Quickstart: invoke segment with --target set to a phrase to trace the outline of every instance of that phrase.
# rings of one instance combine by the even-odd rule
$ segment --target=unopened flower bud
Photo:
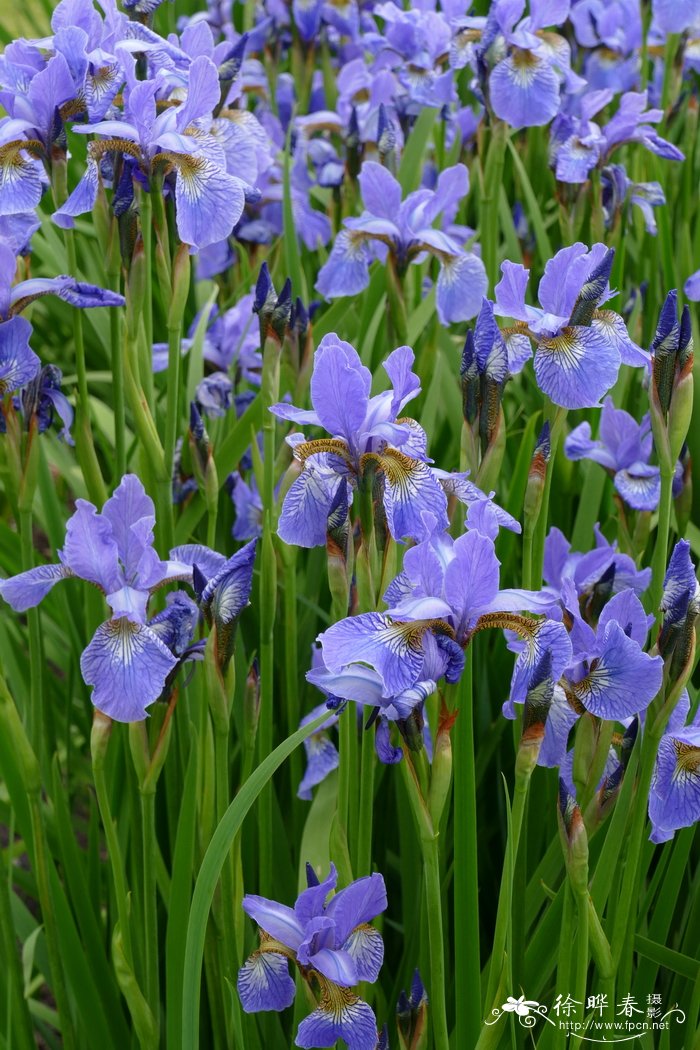
[[[459,712],[449,713],[443,701],[436,737],[433,748],[428,806],[434,829],[438,828],[449,796],[452,774],[453,759],[452,754],[451,731]]]
[[[542,503],[548,466],[551,455],[551,437],[549,420],[545,422],[536,442],[528,475],[526,490],[524,500],[524,514],[525,524],[533,530],[539,517]]]
[[[577,895],[588,892],[588,849],[587,834],[579,806],[575,798],[569,791],[564,781],[560,777],[559,784],[559,804],[558,813],[560,832],[564,848],[567,871],[574,891]]]
[[[409,996],[402,990],[397,1005],[397,1026],[401,1050],[425,1050],[428,1044],[428,998],[417,968],[412,980]]]

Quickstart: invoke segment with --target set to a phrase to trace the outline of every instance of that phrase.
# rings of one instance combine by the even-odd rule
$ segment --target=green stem
[[[221,901],[223,948],[221,962],[221,971],[224,979],[234,983],[235,978],[237,949],[237,941],[234,919],[234,909],[236,905],[235,864],[236,853],[231,849],[223,866],[221,876]],[[229,725],[217,725],[215,719],[215,755],[216,809],[217,825],[221,822],[230,802],[229,752]],[[230,1032],[231,1021],[229,1005],[229,998],[225,993],[224,998],[227,1028]]]
[[[268,410],[279,398],[281,343],[272,335],[265,340],[263,351],[263,369],[261,386],[263,446],[263,527],[260,586],[260,674],[261,696],[258,738],[258,758],[261,763],[272,752],[274,709],[274,630],[276,618],[277,586],[277,563],[273,540],[275,517],[275,418]],[[269,782],[259,794],[259,878],[261,895],[269,895],[272,888],[272,786]]]
[[[104,481],[95,449],[91,425],[82,312],[78,309],[73,309],[72,315],[78,395],[76,418],[76,449],[90,498],[98,506],[102,506],[107,497]],[[77,258],[73,230],[64,230],[64,240],[71,275],[78,279]]]
[[[97,756],[93,756],[93,778],[98,805],[105,834],[107,849],[114,887],[119,925],[127,961],[132,962],[131,936],[129,913],[129,893],[126,882],[124,865],[115,822],[111,810],[105,777],[103,761]]]
[[[359,805],[359,819],[354,868],[355,877],[371,873],[374,796],[374,779],[376,758],[374,744],[374,729],[362,731],[360,792]]]
[[[489,282],[489,287],[493,289],[498,279],[498,261],[499,221],[498,206],[503,174],[507,136],[507,127],[504,122],[497,120],[492,124],[491,137],[483,172],[483,189],[480,208],[480,237],[482,256]]]
[[[47,756],[49,747],[47,729],[43,713],[43,702],[42,679],[43,666],[40,613],[38,608],[29,608],[26,613],[29,637],[29,665],[30,687],[29,709],[27,718],[29,737],[41,764]],[[34,567],[33,518],[31,507],[20,507],[19,511],[20,523],[21,559],[23,572]]]
[[[147,191],[139,191],[139,206],[141,221],[141,231],[143,243],[145,260],[144,277],[144,296],[143,319],[146,345],[149,355],[152,353],[153,339],[153,311],[152,266],[152,199]],[[141,381],[149,398],[149,405],[152,405],[152,365],[148,370],[148,374],[141,374]]]
[[[574,999],[583,1005],[584,1011],[586,1000],[586,985],[590,954],[589,949],[589,897],[587,892],[576,894],[577,920],[577,935],[575,945],[575,986]]]
[[[156,1026],[159,1026],[160,1011],[159,992],[159,963],[157,909],[156,856],[157,847],[155,825],[155,790],[140,791],[142,827],[143,873],[144,954],[146,995]]]
[[[545,477],[545,481],[541,507],[536,526],[533,545],[531,577],[530,585],[536,587],[540,585],[542,577],[544,558],[544,549],[549,516],[550,495],[557,451],[566,416],[568,410],[555,406],[547,400],[545,414],[551,423],[550,439],[551,443],[551,453]]]
[[[435,832],[421,792],[410,754],[406,752],[400,766],[413,814],[420,845],[423,863],[430,962],[429,997],[434,1050],[449,1050],[449,1040],[445,992],[446,978],[439,848],[439,839]],[[472,932],[464,930],[463,934],[468,937]]]
[[[516,776],[511,816],[511,821],[503,871],[499,893],[496,922],[485,1005],[486,1013],[490,1010],[494,1003],[502,972],[511,914],[512,900],[512,886],[514,873],[530,780],[529,776],[521,774]]]
[[[480,955],[476,784],[473,712],[473,652],[468,652],[464,671],[454,693],[454,706],[460,711],[453,730],[454,814],[454,943],[455,987],[460,990],[456,1000],[456,1046],[476,1046],[481,1025],[481,962]]]
[[[618,970],[623,952],[633,906],[637,899],[635,892],[639,862],[647,813],[647,803],[654,766],[661,734],[655,726],[647,725],[643,739],[638,782],[632,808],[632,815],[627,842],[627,848],[620,892],[617,899],[611,941],[611,948],[614,970]],[[646,718],[651,721],[649,713]]]
[[[661,616],[659,609],[663,592],[663,583],[667,565],[672,499],[673,474],[666,471],[661,467],[661,489],[658,513],[657,532],[652,561],[651,609],[658,617],[658,623],[660,626]]]
[[[115,445],[115,481],[119,481],[126,472],[126,427],[124,373],[124,347],[121,329],[122,318],[121,311],[111,308],[109,312],[110,324],[110,349],[113,389],[112,398],[114,413]],[[120,276],[118,272],[109,274],[109,283],[112,290],[120,292]]]

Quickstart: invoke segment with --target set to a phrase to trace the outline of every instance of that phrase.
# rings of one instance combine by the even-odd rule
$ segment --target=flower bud
[[[579,806],[575,798],[569,791],[564,781],[560,777],[559,784],[559,803],[558,814],[560,833],[564,849],[567,871],[575,894],[588,893],[588,849],[587,834]]]
[[[551,438],[549,421],[545,421],[544,425],[536,442],[528,476],[524,502],[524,517],[526,528],[533,530],[538,520],[542,503],[548,465],[551,455]]]
[[[168,329],[178,329],[182,323],[188,299],[190,284],[190,275],[191,269],[189,247],[185,244],[178,244],[173,262],[172,281],[172,292],[168,316]]]
[[[438,729],[434,743],[429,792],[428,797],[428,807],[434,828],[438,828],[449,796],[453,764],[451,738],[451,731],[459,712],[449,713],[443,701],[439,720]]]
[[[546,722],[554,694],[554,682],[552,676],[552,651],[547,649],[535,667],[530,678],[523,711],[522,735],[516,759],[516,775],[531,776],[537,763],[540,749],[544,736]]]
[[[126,321],[129,340],[134,343],[137,339],[140,320],[144,312],[146,281],[145,277],[146,263],[143,241],[140,235],[136,240],[131,258],[126,286]]]
[[[405,991],[401,991],[396,1010],[400,1050],[426,1050],[428,1043],[428,998],[418,970],[416,968],[411,985],[410,995],[406,995]]]

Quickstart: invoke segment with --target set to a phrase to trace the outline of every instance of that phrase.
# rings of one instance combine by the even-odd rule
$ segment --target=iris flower
[[[565,441],[565,453],[570,460],[589,459],[602,465],[614,479],[614,487],[622,499],[635,510],[652,511],[657,507],[660,493],[660,480],[659,467],[649,464],[653,443],[650,420],[647,413],[638,425],[633,417],[623,410],[615,408],[612,398],[606,397],[600,417],[600,440],[592,441],[590,423],[584,422],[571,431]]]
[[[478,256],[463,249],[454,238],[432,225],[441,213],[453,213],[457,203],[468,193],[469,179],[466,167],[460,164],[446,169],[439,175],[436,190],[420,189],[410,193],[402,202],[402,188],[392,174],[378,163],[368,161],[363,164],[359,179],[365,210],[360,217],[345,219],[345,228],[338,234],[328,260],[321,269],[316,286],[319,292],[328,299],[360,293],[369,284],[369,265],[377,257],[383,259],[390,255],[399,275],[403,275],[409,264],[420,263],[430,254],[441,264],[436,289],[436,302],[439,319],[443,325],[476,317],[487,288],[487,279],[483,264]]]
[[[447,525],[447,500],[443,489],[427,463],[425,433],[415,421],[399,415],[405,404],[420,392],[420,380],[412,370],[414,355],[410,347],[398,347],[383,364],[392,385],[390,390],[370,397],[371,375],[352,346],[329,333],[316,350],[311,385],[312,410],[304,410],[285,403],[275,404],[271,410],[278,418],[323,428],[331,435],[330,439],[307,440],[301,433],[287,439],[303,469],[285,496],[278,526],[279,536],[287,543],[307,547],[325,545],[328,516],[343,478],[354,488],[360,480],[370,463],[383,478],[383,501],[390,533],[398,540],[420,534],[422,509],[434,513],[444,529]]]
[[[243,213],[246,183],[226,170],[225,150],[209,131],[213,110],[219,104],[221,90],[217,68],[208,57],[201,55],[193,61],[189,69],[187,96],[184,102],[156,113],[157,82],[131,80],[125,89],[125,110],[123,119],[106,120],[73,127],[76,132],[105,136],[89,145],[86,171],[66,202],[53,214],[54,222],[65,228],[73,227],[75,217],[91,210],[96,203],[99,181],[99,160],[107,152],[118,152],[132,159],[133,177],[150,179],[154,173],[172,168],[175,172],[176,223],[180,240],[196,249],[226,239]]]
[[[665,732],[660,742],[650,789],[648,809],[652,826],[651,841],[657,844],[672,839],[677,829],[691,826],[700,820],[700,718],[697,712],[692,720],[688,723],[690,707],[687,691],[684,691],[670,718]]]
[[[614,252],[599,243],[589,249],[579,242],[559,251],[547,264],[538,288],[539,308],[526,305],[525,294],[530,272],[521,265],[506,261],[501,266],[502,279],[496,287],[496,312],[519,322],[519,330],[535,342],[534,370],[539,387],[556,404],[566,408],[595,407],[615,383],[621,363],[642,367],[648,364],[649,357],[630,339],[622,317],[601,305],[614,294],[607,289]]]
[[[241,552],[229,559],[194,544],[176,548],[166,562],[160,559],[153,546],[154,506],[136,475],[126,475],[112,496],[106,502],[100,514],[91,502],[79,499],[74,513],[67,524],[65,545],[59,553],[59,563],[37,567],[0,582],[0,596],[18,613],[38,605],[59,580],[76,577],[97,586],[104,594],[112,616],[99,626],[81,657],[81,671],[86,684],[93,686],[92,702],[99,710],[118,721],[130,722],[146,718],[146,708],[158,698],[179,660],[163,640],[162,613],[148,619],[148,604],[155,590],[175,580],[191,583],[197,573],[204,584],[199,594],[200,604],[222,621],[222,631],[248,601],[253,566],[240,566]]]
[[[383,960],[384,950],[381,936],[370,921],[387,908],[387,898],[383,877],[377,873],[354,881],[327,900],[337,883],[337,871],[332,863],[329,874],[322,883],[307,864],[308,888],[300,894],[293,908],[259,896],[245,895],[242,908],[260,927],[261,944],[239,971],[237,985],[243,1009],[247,1012],[287,1009],[295,999],[295,983],[289,973],[289,962],[295,963],[306,981],[321,991],[318,1007],[300,1023],[294,1045],[305,1048],[333,1046],[340,1038],[353,1050],[375,1050],[378,1040],[376,1019],[370,1007],[351,990],[361,981],[376,982]]]

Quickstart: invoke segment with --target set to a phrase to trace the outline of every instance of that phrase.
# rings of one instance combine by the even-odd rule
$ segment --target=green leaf
[[[528,219],[532,226],[536,241],[539,255],[542,266],[552,257],[553,251],[546,228],[545,221],[528,175],[514,142],[509,138],[507,142],[508,148],[511,154],[527,207],[526,211]]]
[[[424,108],[420,114],[413,127],[404,149],[399,169],[398,178],[404,195],[418,188],[423,170],[422,160],[439,111],[435,108]]]
[[[228,808],[216,829],[205,854],[195,887],[188,923],[184,967],[182,1014],[182,1045],[185,1050],[196,1050],[199,1046],[199,1012],[201,976],[204,945],[210,910],[220,874],[234,840],[247,814],[276,771],[297,746],[316,732],[328,717],[326,711],[316,719],[298,730],[283,742],[257,767]]]
[[[700,961],[668,948],[637,933],[634,937],[634,947],[637,952],[644,957],[651,960],[659,965],[691,980],[696,980],[700,974]]]

